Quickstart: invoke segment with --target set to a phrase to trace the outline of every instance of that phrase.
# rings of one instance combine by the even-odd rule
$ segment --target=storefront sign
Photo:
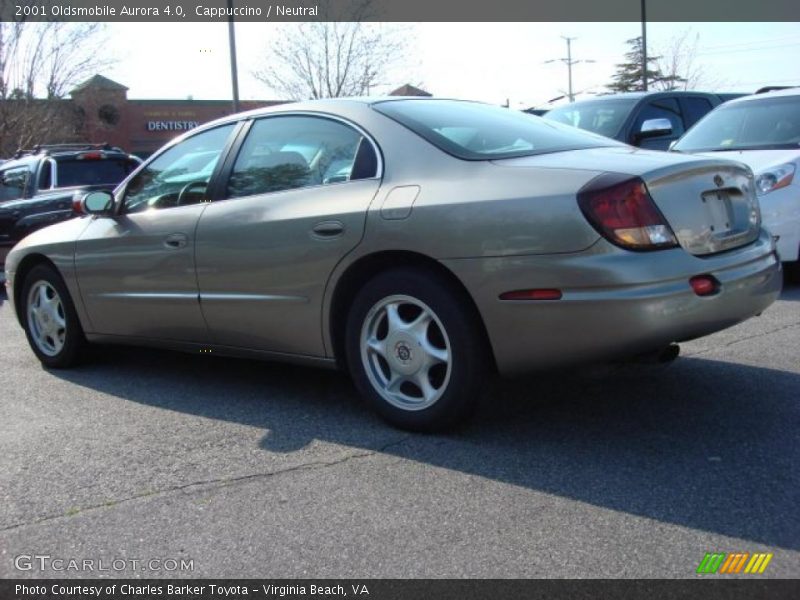
[[[184,131],[192,129],[199,125],[199,121],[147,121],[147,131]]]

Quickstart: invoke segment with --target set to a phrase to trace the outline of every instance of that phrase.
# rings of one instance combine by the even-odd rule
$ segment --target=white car
[[[694,125],[673,147],[673,151],[734,159],[747,165],[754,171],[764,226],[777,238],[777,247],[780,258],[796,275],[800,275],[800,153],[800,87],[768,93],[752,95],[733,100],[719,106]]]

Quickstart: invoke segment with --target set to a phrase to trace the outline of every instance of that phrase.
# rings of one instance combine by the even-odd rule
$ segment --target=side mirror
[[[634,135],[638,139],[642,139],[660,136],[663,135],[668,135],[672,133],[672,125],[669,119],[664,118],[648,119],[642,123],[639,131]]]
[[[77,192],[73,199],[73,210],[79,214],[96,215],[102,216],[110,214],[114,204],[114,197],[110,192],[104,191],[87,192]]]

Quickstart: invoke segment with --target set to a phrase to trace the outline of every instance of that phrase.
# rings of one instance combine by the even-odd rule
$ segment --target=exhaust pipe
[[[660,351],[657,356],[657,362],[662,363],[670,363],[678,357],[680,353],[680,346],[674,343],[667,346]]]
[[[678,344],[672,343],[659,350],[636,356],[633,360],[633,362],[645,364],[665,364],[673,362],[679,355],[680,351],[680,347]]]

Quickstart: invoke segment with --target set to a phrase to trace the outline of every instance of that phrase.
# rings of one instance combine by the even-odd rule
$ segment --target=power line
[[[778,42],[798,40],[798,36],[794,35],[789,35],[776,38],[757,40],[752,40],[748,42],[738,42],[725,44],[706,46],[701,46],[706,50],[712,50],[742,47],[750,47],[755,44],[762,44],[767,43],[769,44]]]
[[[699,52],[695,55],[702,56],[723,54],[745,52],[754,52],[766,50],[773,50],[796,46],[800,45],[800,41],[795,43],[787,44],[782,44],[774,46],[752,47],[741,48],[733,49],[719,50],[707,52]]]
[[[595,61],[590,59],[574,60],[572,59],[571,48],[571,42],[579,38],[573,37],[560,36],[566,41],[567,47],[567,58],[561,58],[544,61],[544,64],[556,62],[561,62],[567,65],[568,71],[568,94],[569,102],[573,102],[574,100],[572,76],[572,66],[581,63],[594,63]]]

